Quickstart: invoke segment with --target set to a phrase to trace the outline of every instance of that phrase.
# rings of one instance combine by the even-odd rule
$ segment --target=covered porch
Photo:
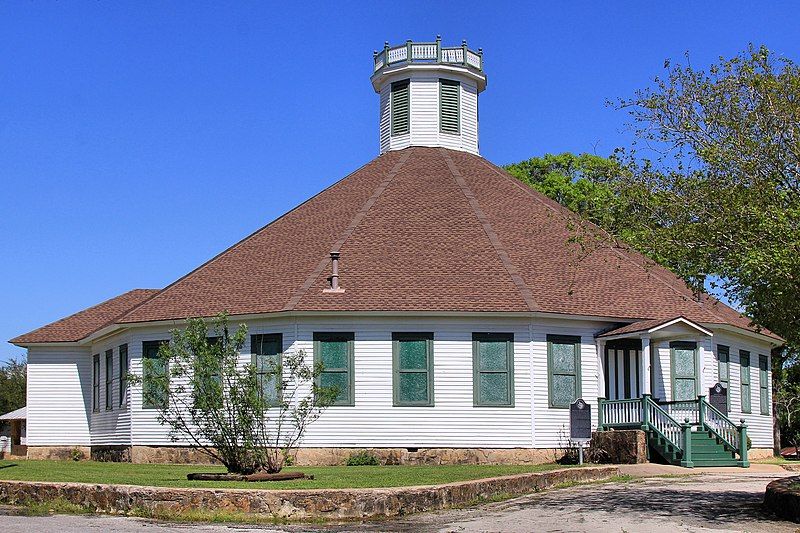
[[[747,427],[743,419],[738,425],[728,419],[726,406],[709,404],[703,378],[704,345],[714,334],[695,322],[680,316],[669,319],[640,321],[597,335],[600,374],[598,382],[598,430],[640,429],[646,433],[650,453],[659,455],[669,463],[684,466],[750,466],[747,457]],[[658,345],[669,347],[669,357],[662,358],[653,347]],[[719,393],[727,394],[724,388]]]

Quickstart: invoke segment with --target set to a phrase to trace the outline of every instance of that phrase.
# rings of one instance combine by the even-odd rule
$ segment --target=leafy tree
[[[0,368],[0,415],[17,409],[26,406],[26,364],[24,360],[11,359]]]
[[[250,363],[242,364],[240,354],[247,337],[246,326],[242,325],[233,333],[229,332],[227,316],[221,315],[214,320],[212,335],[204,319],[190,319],[185,330],[172,330],[170,342],[161,345],[157,359],[144,359],[143,374],[131,376],[131,383],[143,385],[143,400],[157,407],[159,423],[169,427],[171,439],[186,438],[207,455],[221,462],[231,473],[250,474],[260,471],[271,473],[279,472],[292,452],[299,444],[307,428],[335,399],[338,393],[335,389],[319,387],[316,382],[323,368],[307,364],[304,351],[288,352],[260,366]]]

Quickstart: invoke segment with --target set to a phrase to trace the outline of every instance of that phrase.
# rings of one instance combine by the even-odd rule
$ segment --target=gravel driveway
[[[444,511],[417,515],[398,520],[362,524],[285,526],[260,528],[234,525],[192,525],[156,523],[144,520],[102,516],[54,516],[42,517],[0,516],[0,531],[27,533],[36,531],[66,533],[90,533],[94,531],[114,531],[119,532],[148,531],[153,533],[178,532],[214,532],[243,533],[247,531],[278,531],[287,532],[310,531],[332,532],[359,531],[494,532],[615,532],[739,531],[779,533],[800,531],[798,525],[777,520],[761,507],[765,485],[770,481],[787,473],[738,473],[706,473],[686,477],[652,478],[623,483],[592,485],[550,491],[469,509]]]

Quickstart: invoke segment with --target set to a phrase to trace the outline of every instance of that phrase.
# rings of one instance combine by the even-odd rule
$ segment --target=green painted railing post
[[[641,429],[648,432],[650,423],[649,416],[649,408],[650,394],[642,394],[641,405],[642,412],[641,419]]]
[[[741,424],[738,428],[739,434],[739,450],[740,460],[736,462],[738,466],[748,468],[750,465],[748,458],[747,431],[747,427],[746,422],[744,418],[740,419]]]
[[[407,60],[406,58],[407,63],[411,63],[412,61],[412,39],[411,41],[410,39],[406,41],[407,55]]]
[[[436,59],[437,63],[441,63],[442,61],[441,44],[441,36],[437,34],[436,41]]]
[[[598,430],[603,432],[604,428],[604,420],[603,409],[606,398],[602,397],[598,397]]]
[[[388,66],[389,64],[389,58],[388,54],[389,48],[389,42],[385,40],[384,47],[384,66]]]
[[[692,426],[688,417],[686,417],[682,426],[684,444],[683,455],[680,463],[682,467],[693,468],[691,442]]]
[[[701,430],[705,431],[705,421],[706,417],[705,400],[705,396],[701,394],[698,398],[698,423]]]
[[[467,58],[467,42],[466,40],[462,40],[462,57],[463,65],[466,66],[468,65]]]

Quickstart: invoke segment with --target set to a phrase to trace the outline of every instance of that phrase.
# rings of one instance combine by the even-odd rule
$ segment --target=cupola
[[[400,46],[390,46],[386,42],[382,51],[375,51],[373,73],[371,79],[374,89],[380,96],[380,152],[403,149],[412,146],[441,147],[478,154],[478,94],[485,89],[487,81],[483,69],[483,52],[470,50],[464,40],[460,46],[443,47],[439,35],[434,42],[415,42],[410,40]]]

